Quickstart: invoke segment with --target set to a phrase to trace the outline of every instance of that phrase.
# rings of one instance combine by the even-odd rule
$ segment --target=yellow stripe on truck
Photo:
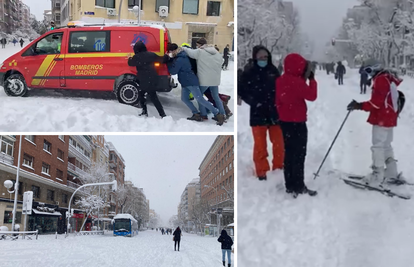
[[[35,75],[36,77],[40,76],[44,76],[46,72],[50,66],[55,57],[55,55],[48,55],[43,61]],[[42,80],[38,79],[33,79],[31,84],[34,85],[38,85],[40,84]]]
[[[160,30],[160,52],[161,54],[156,53],[158,54],[156,55],[163,56],[164,54],[164,45],[165,41],[164,36],[164,31],[162,30]]]
[[[57,63],[57,61],[53,61],[48,71],[46,72],[45,77],[49,76],[53,69]],[[42,80],[40,85],[42,86],[46,83],[47,79],[44,79]]]

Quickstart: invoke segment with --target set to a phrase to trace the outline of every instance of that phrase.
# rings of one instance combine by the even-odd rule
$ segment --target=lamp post
[[[121,13],[123,0],[120,0],[119,8],[118,19],[118,23],[120,23],[121,17]]]
[[[141,19],[141,11],[140,13],[141,1],[143,0],[139,0],[139,6],[135,5],[133,8],[133,11],[136,16],[137,16],[138,24],[139,25],[140,25]]]
[[[216,213],[217,219],[218,231],[220,231],[220,218],[218,212],[218,202],[217,193],[217,189],[211,186],[205,185],[203,186],[206,188],[211,188],[215,190],[216,196]]]

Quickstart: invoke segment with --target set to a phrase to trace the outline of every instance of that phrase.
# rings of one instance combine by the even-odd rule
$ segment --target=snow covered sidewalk
[[[234,132],[234,117],[230,118],[223,126],[217,126],[215,121],[210,118],[208,121],[200,122],[187,121],[186,117],[191,117],[191,112],[181,100],[181,86],[168,93],[159,93],[159,97],[167,115],[164,119],[160,119],[154,105],[149,102],[148,108],[149,118],[137,117],[141,110],[127,105],[122,105],[114,97],[109,97],[104,94],[95,94],[95,98],[90,98],[88,94],[82,93],[80,98],[78,92],[74,91],[56,92],[48,90],[31,90],[28,97],[9,98],[5,93],[4,89],[0,86],[0,130],[6,132],[28,131],[35,132]],[[228,71],[222,71],[222,82],[219,88],[221,93],[232,96],[228,106],[234,112],[234,62],[230,62]],[[0,51],[0,62],[19,51],[20,47],[9,45],[4,49]]]
[[[309,108],[308,115],[309,142],[306,164],[306,182],[309,188],[316,189],[319,193],[317,197],[301,196],[294,200],[284,192],[283,173],[274,172],[268,175],[268,181],[260,182],[254,177],[252,157],[253,142],[248,121],[249,107],[244,103],[238,110],[238,203],[238,267],[254,266],[277,267],[404,267],[413,265],[412,257],[414,250],[414,200],[404,200],[388,197],[375,192],[358,190],[345,184],[339,179],[342,172],[358,174],[368,174],[371,161],[371,127],[366,121],[369,114],[362,111],[352,112],[326,162],[319,177],[314,181],[313,176],[347,113],[346,106],[353,99],[360,101],[368,100],[370,96],[370,89],[365,96],[359,94],[359,77],[356,70],[352,70],[344,79],[344,86],[338,86],[332,75],[328,76],[319,70],[316,75],[319,86],[317,102],[307,104]],[[414,166],[413,161],[414,141],[411,136],[414,131],[414,107],[409,99],[414,99],[414,80],[406,77],[400,88],[406,94],[407,102],[399,120],[399,125],[395,130],[393,145],[400,170],[406,174],[408,180],[414,183]],[[408,192],[414,195],[413,188],[405,188]]]
[[[37,267],[52,266],[56,267],[71,266],[88,266],[92,267],[111,266],[161,267],[207,267],[222,266],[220,244],[215,238],[184,234],[179,252],[174,251],[173,235],[162,235],[160,231],[147,230],[132,238],[122,237],[114,237],[111,232],[96,236],[72,236],[66,239],[62,235],[56,240],[54,235],[40,235],[38,240],[2,241],[0,247],[0,266],[7,267],[26,266]]]

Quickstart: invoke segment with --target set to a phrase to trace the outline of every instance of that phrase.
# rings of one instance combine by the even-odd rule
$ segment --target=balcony
[[[10,165],[13,165],[14,158],[13,157],[3,153],[0,153],[0,162],[3,163]]]
[[[109,162],[110,167],[115,169],[117,166],[117,161],[113,159],[110,159]]]
[[[73,164],[69,162],[68,163],[68,171],[76,175],[76,176],[83,177],[87,176],[88,174],[84,171],[78,167]]]
[[[76,189],[80,187],[81,186],[73,182],[69,181],[67,181],[67,186],[72,188]],[[80,191],[84,192],[84,189],[86,188],[83,188],[78,191]]]
[[[74,157],[83,162],[89,167],[90,167],[91,163],[91,159],[86,156],[71,144],[69,146],[69,154],[68,152],[69,157]]]

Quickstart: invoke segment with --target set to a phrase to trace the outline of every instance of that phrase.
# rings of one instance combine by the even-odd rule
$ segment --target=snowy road
[[[275,267],[402,267],[413,265],[414,243],[414,200],[405,200],[390,198],[374,192],[358,190],[344,184],[339,178],[341,172],[360,174],[366,174],[370,171],[371,157],[370,145],[371,139],[371,127],[366,121],[369,114],[361,111],[352,112],[317,180],[313,181],[313,176],[347,113],[346,106],[353,99],[359,101],[368,100],[371,95],[359,95],[359,77],[356,70],[352,70],[344,79],[345,86],[338,86],[334,78],[319,71],[317,75],[319,86],[318,98],[316,102],[308,104],[309,110],[309,139],[306,166],[306,181],[309,187],[319,191],[318,197],[300,196],[295,200],[284,194],[283,173],[273,173],[268,176],[268,182],[258,182],[253,175],[252,148],[253,142],[248,121],[248,106],[244,103],[238,110],[238,230],[238,267],[258,266]],[[414,106],[410,100],[414,98],[414,80],[406,77],[400,88],[406,94],[407,102],[395,131],[394,147],[400,170],[404,172],[410,181],[414,183],[414,163],[413,159],[414,143],[412,136],[414,129]],[[413,189],[400,189],[414,195]]]
[[[88,266],[92,267],[109,266],[165,267],[207,267],[222,266],[220,245],[215,238],[184,234],[182,238],[180,252],[175,252],[173,246],[172,235],[162,235],[159,231],[150,231],[140,232],[138,236],[130,238],[112,236],[112,233],[107,233],[103,236],[82,236],[65,238],[60,235],[56,241],[55,236],[39,236],[38,240],[1,241],[0,249],[0,266],[7,267],[26,266],[37,267],[52,266],[56,267],[73,266]]]
[[[158,113],[151,102],[148,106],[149,118],[144,118],[136,116],[142,111],[130,106],[120,104],[112,95],[104,94],[91,94],[69,91],[62,91],[56,92],[48,90],[30,90],[30,97],[20,98],[13,98],[6,95],[2,87],[0,87],[0,131],[9,131],[14,132],[21,131],[44,132],[144,132],[234,132],[234,117],[230,118],[223,126],[217,126],[214,120],[210,119],[204,122],[193,122],[186,119],[191,116],[191,112],[181,100],[181,91],[180,86],[169,93],[159,93],[159,97],[164,107],[167,117],[163,119],[159,118]],[[222,82],[220,86],[220,93],[229,95],[233,98],[229,102],[229,108],[234,111],[234,62],[230,62],[228,71],[222,71]],[[20,47],[8,45],[6,49],[0,50],[0,63],[10,56],[19,51]]]

